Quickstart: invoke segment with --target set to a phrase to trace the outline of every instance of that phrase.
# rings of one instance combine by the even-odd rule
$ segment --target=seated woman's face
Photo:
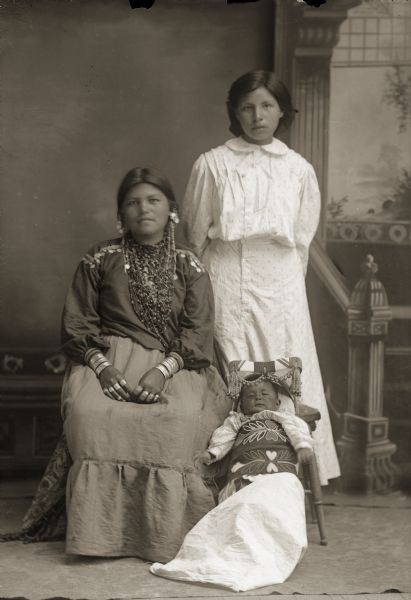
[[[274,133],[278,127],[280,119],[284,114],[277,101],[265,87],[261,87],[243,96],[240,100],[235,113],[243,132],[243,137],[249,142],[261,145],[268,144],[272,141]]]
[[[121,215],[123,227],[126,231],[130,231],[136,241],[149,244],[158,243],[163,237],[165,228],[168,221],[170,212],[168,199],[162,191],[155,186],[147,183],[141,183],[132,187],[127,193],[121,208]]]
[[[278,410],[280,403],[276,387],[269,381],[262,381],[254,384],[243,385],[240,398],[242,412],[247,415],[251,415],[259,412],[263,410]]]

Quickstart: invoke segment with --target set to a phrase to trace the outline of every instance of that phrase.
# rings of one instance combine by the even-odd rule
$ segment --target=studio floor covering
[[[87,600],[170,598],[222,598],[233,596],[255,599],[277,594],[287,595],[300,594],[309,596],[311,600],[317,595],[326,594],[339,597],[360,594],[385,594],[382,600],[411,600],[411,497],[399,493],[386,496],[349,496],[330,494],[325,495],[325,514],[329,543],[326,547],[319,545],[317,525],[308,524],[309,547],[301,563],[285,583],[258,589],[251,592],[238,593],[214,587],[166,580],[149,574],[148,563],[135,558],[115,559],[103,559],[65,556],[63,542],[28,544],[13,542],[0,544],[0,598],[15,598],[33,600],[43,600],[49,598]],[[21,518],[30,502],[30,497],[12,496],[17,488],[9,487],[0,496],[0,532],[18,528]]]

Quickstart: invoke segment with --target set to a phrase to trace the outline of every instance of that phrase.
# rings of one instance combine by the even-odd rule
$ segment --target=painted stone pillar
[[[340,484],[341,491],[354,491],[370,493],[390,491],[396,487],[398,476],[397,469],[390,459],[397,447],[389,441],[388,434],[389,419],[383,416],[384,340],[387,334],[391,313],[384,287],[376,276],[378,267],[370,254],[361,267],[363,275],[353,290],[347,311],[349,344],[348,391],[347,411],[344,415],[344,426],[343,435],[337,443],[342,473]]]
[[[320,241],[325,239],[325,212],[327,196],[329,129],[330,67],[333,48],[337,44],[340,25],[347,18],[348,10],[361,3],[361,0],[329,0],[319,7],[308,6],[305,2],[294,0],[276,0],[275,33],[275,52],[274,69],[289,89],[295,106],[298,110],[295,121],[291,128],[290,133],[282,138],[294,149],[302,154],[314,167],[318,178],[323,200],[322,218],[317,236]]]

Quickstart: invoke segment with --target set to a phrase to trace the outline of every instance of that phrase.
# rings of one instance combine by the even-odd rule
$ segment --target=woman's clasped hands
[[[111,365],[105,368],[101,373],[99,377],[99,381],[103,391],[106,396],[113,400],[123,402],[130,402],[146,404],[158,403],[162,398],[161,393],[164,387],[165,381],[164,375],[157,368],[152,368],[144,374],[136,388],[132,390],[121,372]]]
[[[133,392],[133,396],[132,401],[139,403],[156,403],[163,399],[161,393],[165,384],[165,377],[155,366],[145,373],[140,380],[139,384]]]

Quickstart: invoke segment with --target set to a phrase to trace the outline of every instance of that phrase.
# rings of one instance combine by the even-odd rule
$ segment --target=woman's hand
[[[103,370],[98,378],[104,394],[113,400],[120,401],[126,401],[130,400],[131,390],[122,373],[120,372],[114,367],[110,365]]]
[[[136,389],[132,391],[133,397],[133,401],[140,403],[155,403],[159,401],[161,397],[161,393],[165,384],[165,378],[161,371],[155,368],[152,368],[143,375],[139,382],[139,384]]]
[[[307,448],[299,448],[301,449],[297,450],[297,454],[298,460],[300,464],[305,464],[309,462],[312,456],[313,452],[311,449]]]

